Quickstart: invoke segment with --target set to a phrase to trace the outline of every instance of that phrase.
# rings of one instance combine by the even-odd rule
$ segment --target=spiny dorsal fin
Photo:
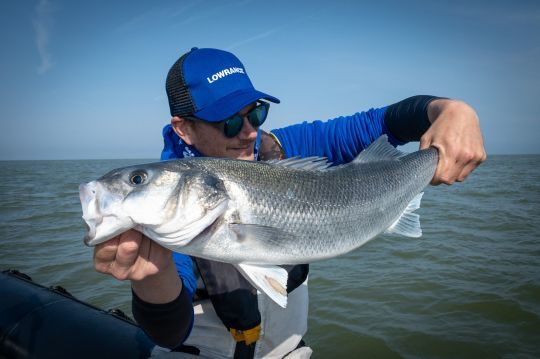
[[[297,156],[281,160],[272,160],[266,161],[266,163],[278,165],[287,167],[291,168],[308,170],[321,171],[325,170],[333,164],[328,161],[326,157],[319,157],[315,156],[303,158]]]
[[[382,135],[375,141],[358,155],[353,161],[355,163],[362,163],[378,161],[385,159],[388,160],[394,160],[400,158],[406,154],[402,152],[393,147],[388,141],[387,135]]]

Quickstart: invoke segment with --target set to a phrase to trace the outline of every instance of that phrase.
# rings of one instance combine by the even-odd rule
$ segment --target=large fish
[[[80,196],[83,212],[88,231],[85,237],[85,243],[92,246],[103,242],[133,227],[166,248],[193,256],[235,264],[250,282],[282,306],[286,305],[287,272],[276,265],[306,263],[338,256],[359,247],[383,232],[419,237],[421,233],[419,216],[411,212],[419,207],[423,189],[433,177],[438,161],[437,149],[432,148],[405,155],[389,145],[386,136],[382,136],[348,164],[332,167],[322,158],[290,159],[281,161],[259,162],[212,158],[192,158],[137,165],[114,170],[96,180],[80,186]]]

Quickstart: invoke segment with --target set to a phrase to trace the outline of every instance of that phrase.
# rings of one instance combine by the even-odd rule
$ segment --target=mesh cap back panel
[[[191,115],[197,111],[194,103],[185,81],[182,69],[183,67],[183,62],[189,53],[186,53],[178,59],[169,71],[166,81],[166,90],[169,102],[171,116],[182,116]]]

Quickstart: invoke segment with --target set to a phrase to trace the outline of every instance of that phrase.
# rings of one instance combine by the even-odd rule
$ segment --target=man
[[[463,180],[486,158],[478,118],[474,110],[464,102],[430,96],[415,96],[390,106],[324,122],[305,123],[265,133],[258,128],[266,118],[270,106],[268,102],[279,103],[279,99],[254,89],[241,62],[232,54],[220,50],[195,48],[178,59],[169,72],[166,85],[172,119],[163,132],[165,145],[161,159],[201,156],[225,157],[246,160],[281,158],[295,156],[325,156],[337,164],[351,161],[359,152],[382,134],[387,134],[391,143],[395,145],[420,139],[420,148],[435,147],[439,150],[440,159],[432,184],[450,184]],[[138,322],[159,345],[211,357],[308,357],[311,352],[301,340],[307,329],[307,265],[289,266],[288,305],[284,310],[255,290],[231,265],[199,259],[192,259],[180,254],[173,254],[137,232],[129,231],[95,248],[95,266],[97,271],[110,274],[121,280],[130,279],[133,291],[133,313]],[[200,279],[198,291],[193,268]]]

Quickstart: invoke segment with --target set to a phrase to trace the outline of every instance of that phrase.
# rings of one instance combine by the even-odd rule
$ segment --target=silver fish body
[[[307,263],[344,254],[362,245],[384,231],[416,237],[421,235],[419,216],[412,212],[419,207],[422,189],[428,184],[434,175],[438,159],[437,149],[432,148],[404,155],[390,145],[383,135],[349,164],[329,168],[322,159],[293,159],[272,163],[210,158],[194,158],[132,166],[114,170],[95,181],[79,186],[84,219],[88,230],[84,241],[89,245],[99,244],[131,228],[135,228],[163,246],[177,252],[213,260],[231,263],[257,288],[284,308],[287,302],[287,271],[277,265]]]
[[[83,216],[88,226],[87,244],[94,245],[105,241],[130,228],[135,228],[160,244],[174,251],[204,258],[236,264],[292,264],[307,263],[337,256],[357,248],[386,230],[395,228],[401,217],[401,226],[412,226],[411,236],[420,235],[416,214],[403,217],[409,205],[432,179],[437,165],[438,153],[434,148],[403,155],[389,145],[385,137],[381,137],[350,164],[327,168],[318,160],[293,160],[271,163],[211,158],[193,158],[133,166],[113,171],[97,180],[80,187]],[[107,227],[100,234],[100,226]]]

